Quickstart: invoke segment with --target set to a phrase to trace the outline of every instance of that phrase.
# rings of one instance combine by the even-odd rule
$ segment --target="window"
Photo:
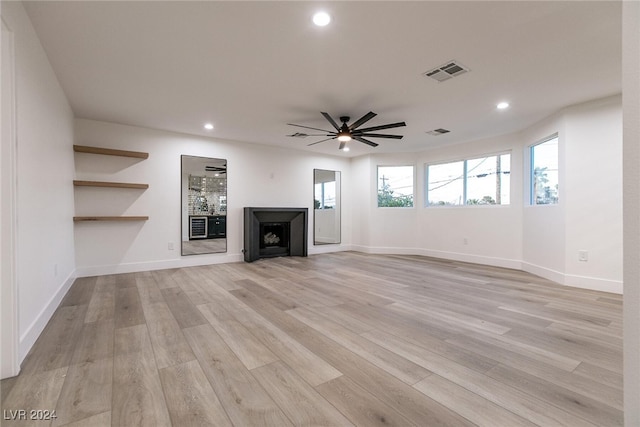
[[[546,205],[558,203],[558,136],[556,135],[548,139],[530,147],[531,169],[530,186],[530,203],[533,205]]]
[[[484,157],[440,164],[427,165],[427,206],[478,205],[505,205],[510,204],[510,154],[498,154]]]
[[[462,205],[464,198],[464,160],[457,162],[428,166],[428,205]]]
[[[378,173],[377,177],[378,187],[378,207],[413,207],[414,193],[413,194],[414,178],[414,166],[378,166]]]
[[[336,180],[333,181],[317,183],[315,185],[315,209],[334,209],[336,202]]]
[[[499,205],[504,204],[510,204],[510,154],[501,155],[491,156],[467,161],[466,186],[466,204],[495,204]]]

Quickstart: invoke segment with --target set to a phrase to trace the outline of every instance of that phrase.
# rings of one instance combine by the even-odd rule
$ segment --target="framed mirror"
[[[181,155],[181,205],[182,209],[181,222],[181,252],[182,256],[226,252],[227,248],[226,227],[227,201],[227,163],[226,159],[211,158]]]
[[[340,222],[341,216],[340,187],[340,172],[320,169],[314,169],[314,245],[333,244],[337,244],[341,242],[341,226]]]

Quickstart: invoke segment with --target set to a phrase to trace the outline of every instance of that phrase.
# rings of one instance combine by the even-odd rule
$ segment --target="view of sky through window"
[[[414,166],[378,166],[378,181],[377,185],[378,189],[378,207],[412,207],[414,196]]]
[[[531,147],[531,198],[530,203],[534,205],[558,204],[559,195],[558,158],[558,137],[556,136],[550,139]]]
[[[473,159],[431,165],[427,165],[426,175],[427,179],[427,206],[480,205],[501,205],[510,204],[510,154],[502,154]]]

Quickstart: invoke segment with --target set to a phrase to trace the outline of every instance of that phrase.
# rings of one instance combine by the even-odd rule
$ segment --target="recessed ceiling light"
[[[208,130],[213,130],[214,128],[213,124],[209,123],[206,123],[204,126],[205,129]]]
[[[325,26],[329,24],[331,20],[331,18],[329,14],[325,12],[317,12],[317,13],[313,15],[313,21],[316,26]]]
[[[501,102],[497,104],[497,109],[503,110],[509,107],[509,103],[507,102]]]

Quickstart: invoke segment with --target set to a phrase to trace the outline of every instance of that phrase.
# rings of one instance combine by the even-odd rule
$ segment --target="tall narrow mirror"
[[[340,171],[335,171],[318,169],[314,169],[314,245],[331,244],[336,244],[341,242],[341,233],[340,220],[341,216],[340,199]]]
[[[181,231],[182,239],[181,252],[182,256],[226,252],[227,245],[226,232],[227,194],[227,159],[209,158],[181,155],[181,191],[182,223]]]

